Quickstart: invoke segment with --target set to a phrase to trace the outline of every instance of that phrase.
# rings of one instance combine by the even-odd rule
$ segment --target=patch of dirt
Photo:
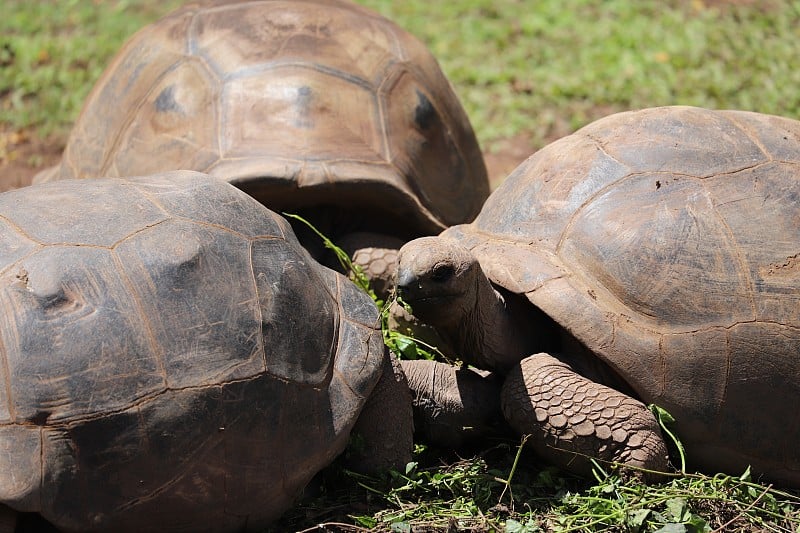
[[[12,130],[0,123],[0,192],[25,186],[30,184],[33,177],[37,172],[55,164],[59,161],[64,147],[64,140],[59,138],[41,139],[27,130],[20,131]]]
[[[500,141],[494,144],[492,148],[484,151],[484,156],[489,176],[491,189],[493,190],[523,161],[533,154],[536,149],[528,136],[522,134],[511,138]]]

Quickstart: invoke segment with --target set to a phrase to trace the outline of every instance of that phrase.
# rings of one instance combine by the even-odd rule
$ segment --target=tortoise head
[[[406,303],[410,304],[415,315],[422,320],[438,328],[460,323],[474,310],[477,302],[479,279],[484,276],[477,260],[470,251],[456,241],[440,237],[422,237],[409,242],[399,250],[396,284],[397,293]]]

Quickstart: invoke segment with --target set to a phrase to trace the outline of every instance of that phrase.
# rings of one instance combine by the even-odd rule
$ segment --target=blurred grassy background
[[[399,22],[428,43],[455,84],[485,145],[522,133],[529,134],[537,147],[554,134],[562,135],[606,113],[624,109],[681,103],[716,108],[737,108],[797,117],[800,111],[800,2],[728,2],[621,0],[548,0],[533,2],[510,0],[469,0],[449,3],[409,2],[384,2],[372,0],[365,2]]]
[[[624,109],[672,104],[688,104],[716,108],[737,108],[800,118],[800,0],[693,0],[454,0],[434,3],[428,0],[359,0],[392,19],[427,43],[458,90],[486,152],[520,149],[528,152],[601,116]],[[133,31],[184,2],[178,0],[4,0],[0,29],[0,131],[23,132],[55,144],[62,142],[89,89],[113,54]]]
[[[448,0],[357,0],[385,14],[429,45],[462,99],[489,160],[500,176],[537,148],[601,116],[625,109],[681,103],[716,108],[737,108],[800,118],[800,0]],[[123,41],[140,27],[184,3],[180,0],[0,0],[0,181],[28,174],[55,161],[88,91]],[[397,510],[379,511],[380,519],[355,517],[366,525],[406,520],[415,512],[430,519],[473,513],[482,520],[493,511],[507,531],[539,531],[541,506],[548,504],[541,491],[564,503],[566,509],[550,520],[564,530],[565,514],[602,524],[581,502],[591,502],[591,511],[624,516],[634,505],[640,522],[650,515],[677,527],[660,531],[696,531],[681,524],[695,519],[685,500],[695,496],[710,523],[728,525],[752,513],[759,525],[763,515],[794,524],[790,530],[771,523],[758,530],[797,531],[797,499],[778,501],[766,490],[740,481],[732,488],[749,496],[733,507],[717,491],[703,497],[679,484],[692,479],[674,480],[682,495],[655,493],[658,503],[677,510],[675,518],[659,507],[666,518],[647,507],[638,491],[610,483],[597,485],[584,495],[564,493],[565,482],[544,470],[531,479],[517,471],[515,495],[524,497],[527,514],[506,515],[494,491],[504,474],[483,467],[465,476],[456,468],[445,474],[422,469],[407,480],[421,493],[411,492]],[[350,514],[375,495],[343,484],[348,504],[337,507],[326,500],[323,509]],[[432,493],[448,495],[441,487],[450,488],[463,509],[448,501],[440,508],[422,501]],[[298,511],[310,522],[328,514],[313,515],[307,507]],[[752,511],[758,501],[767,511]],[[422,500],[416,508],[408,500]]]

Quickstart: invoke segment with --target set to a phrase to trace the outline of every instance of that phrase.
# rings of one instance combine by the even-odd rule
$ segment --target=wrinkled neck
[[[533,339],[527,333],[523,315],[491,283],[485,276],[476,276],[475,300],[459,313],[454,313],[454,319],[449,323],[445,334],[451,339],[461,359],[467,363],[483,369],[505,371],[531,352]]]

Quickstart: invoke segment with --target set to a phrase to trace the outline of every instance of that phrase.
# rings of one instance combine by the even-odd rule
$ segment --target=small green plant
[[[355,264],[346,252],[329,238],[321,232],[312,224],[307,220],[299,215],[283,212],[283,216],[297,220],[303,223],[317,235],[322,241],[325,247],[333,252],[342,267],[356,285],[366,293],[380,306],[384,303],[379,300],[371,286],[369,278],[364,272],[360,265]]]
[[[380,311],[380,319],[385,344],[396,354],[407,359],[429,359],[444,358],[443,354],[435,347],[409,335],[393,329],[389,327],[389,316],[393,305],[402,306],[410,315],[412,312],[411,307],[395,294],[389,300],[384,301],[377,296],[368,277],[361,266],[354,263],[348,254],[307,220],[297,214],[283,213],[284,216],[300,221],[311,229],[322,241],[325,247],[334,253],[341,266],[355,284],[374,300]]]
[[[674,445],[678,452],[680,461],[680,473],[686,473],[686,464],[685,449],[682,443],[674,433],[670,429],[668,426],[674,424],[675,420],[673,416],[665,409],[654,404],[649,404],[648,408],[654,415],[660,427]]]
[[[674,474],[664,482],[646,484],[622,469],[590,481],[578,478],[540,462],[518,443],[505,442],[466,458],[449,456],[441,451],[418,446],[413,460],[403,472],[393,472],[381,478],[367,477],[343,471],[333,472],[324,501],[318,499],[301,504],[286,520],[296,526],[298,516],[324,512],[327,520],[351,523],[366,530],[382,532],[398,531],[552,532],[696,533],[710,531],[763,531],[794,533],[800,532],[800,495],[752,481],[748,470],[739,476],[691,474]]]
[[[687,474],[677,475],[667,482],[655,484],[644,484],[633,478],[624,480],[618,475],[608,476],[582,492],[565,494],[554,508],[550,519],[559,531],[598,531],[613,530],[637,532],[654,531],[661,533],[679,532],[694,533],[709,531],[746,531],[765,530],[795,532],[800,526],[800,500],[797,496],[749,481],[749,471],[740,476],[708,476],[700,474]]]
[[[414,337],[411,332],[405,333],[391,327],[389,317],[392,312],[393,306],[401,306],[410,315],[414,314],[412,308],[399,296],[395,294],[381,307],[381,321],[385,344],[395,353],[402,358],[412,360],[416,359],[439,360],[447,360],[446,356],[435,346]]]
[[[450,527],[455,523],[459,528],[484,526],[493,522],[485,516],[486,510],[494,505],[497,492],[504,484],[505,480],[497,476],[497,472],[490,469],[485,459],[477,457],[471,459],[457,460],[445,465],[439,464],[424,466],[418,461],[410,462],[403,472],[390,472],[388,479],[380,480],[357,476],[360,486],[386,500],[386,508],[371,515],[353,515],[354,522],[365,527],[382,529],[382,526],[425,528],[433,529]],[[414,455],[421,455],[427,451],[424,446],[419,446]]]
[[[341,266],[353,282],[373,299],[380,310],[380,320],[385,344],[389,347],[392,352],[405,359],[431,359],[444,358],[443,354],[435,347],[409,335],[393,329],[389,327],[389,316],[393,305],[402,306],[411,315],[412,309],[399,297],[395,295],[385,302],[379,298],[372,287],[369,278],[360,265],[353,263],[348,254],[307,220],[297,214],[283,213],[284,216],[300,221],[311,229],[322,241],[325,247],[334,253]]]

